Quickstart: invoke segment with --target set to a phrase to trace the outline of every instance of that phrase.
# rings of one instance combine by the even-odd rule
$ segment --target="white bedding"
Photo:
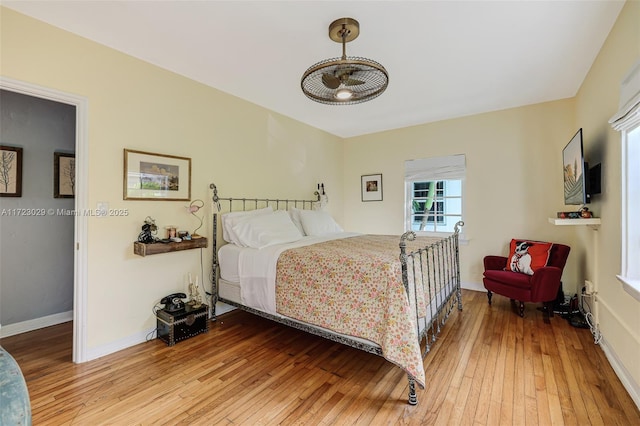
[[[240,253],[244,248],[233,244],[225,244],[218,250],[218,261],[220,269],[220,276],[223,280],[235,283],[239,283],[240,280],[238,270],[238,260]]]
[[[277,260],[280,254],[287,249],[300,247],[326,241],[360,235],[359,233],[344,232],[317,236],[306,236],[295,242],[274,245],[259,249],[240,247],[228,243],[219,250],[218,257],[221,269],[221,278],[228,281],[239,282],[242,304],[275,315],[276,311],[275,289]],[[237,268],[233,269],[233,263],[237,258]]]

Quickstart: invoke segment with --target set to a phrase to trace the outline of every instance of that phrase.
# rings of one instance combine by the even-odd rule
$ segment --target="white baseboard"
[[[73,311],[64,312],[21,322],[12,324],[5,325],[0,328],[0,338],[7,337],[55,325],[71,321],[73,320]]]
[[[609,345],[604,337],[601,338],[600,345],[614,371],[638,408],[640,409],[640,386],[635,381],[621,362],[617,355]]]
[[[461,288],[469,290],[484,292],[486,292],[486,288],[485,290],[483,283],[467,282],[461,282]]]
[[[86,353],[86,359],[82,362],[90,361],[119,351],[148,341],[156,338],[156,327],[154,327],[149,329],[104,345],[94,348],[89,348]]]

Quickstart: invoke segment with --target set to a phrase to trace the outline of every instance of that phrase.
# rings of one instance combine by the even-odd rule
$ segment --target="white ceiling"
[[[538,1],[511,0],[503,1],[111,1],[20,1],[2,0],[2,5],[113,48],[341,137],[348,137],[462,116],[571,97],[575,95],[625,2],[616,0]],[[316,103],[305,97],[300,88],[300,77],[308,67],[321,60],[341,56],[341,45],[328,39],[328,24],[341,17],[356,18],[360,23],[360,37],[347,45],[347,55],[365,57],[382,63],[389,72],[390,82],[387,91],[372,101],[356,105],[329,106]]]

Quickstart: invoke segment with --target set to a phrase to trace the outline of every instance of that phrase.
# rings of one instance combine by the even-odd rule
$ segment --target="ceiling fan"
[[[301,86],[305,95],[316,102],[333,105],[355,104],[371,100],[383,93],[387,88],[389,79],[386,69],[376,61],[359,57],[347,57],[346,52],[346,44],[359,36],[359,22],[352,18],[341,18],[331,23],[329,27],[329,36],[331,40],[342,43],[342,57],[329,59],[317,63],[307,69],[301,78]]]

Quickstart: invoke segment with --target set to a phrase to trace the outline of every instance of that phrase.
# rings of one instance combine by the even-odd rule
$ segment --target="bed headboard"
[[[293,207],[305,209],[311,209],[321,200],[319,191],[313,192],[316,198],[311,200],[295,199],[280,199],[258,198],[251,198],[233,197],[225,198],[219,197],[216,184],[210,184],[213,193],[212,198],[214,209],[214,214],[218,213],[236,211],[246,211],[253,210],[264,207],[271,206],[275,209],[287,210],[289,207]],[[223,209],[228,206],[228,209]]]
[[[212,226],[212,243],[213,249],[212,260],[213,258],[211,280],[212,284],[211,295],[211,305],[212,319],[215,319],[215,307],[218,297],[218,293],[217,289],[219,273],[218,250],[222,245],[226,244],[221,234],[220,218],[223,213],[239,211],[246,211],[255,210],[270,206],[275,210],[287,210],[292,207],[307,210],[312,210],[322,202],[323,198],[326,199],[324,192],[324,185],[318,186],[318,190],[314,191],[315,198],[306,200],[302,199],[255,198],[237,197],[219,197],[216,184],[211,183],[210,188],[212,191],[213,211]]]

